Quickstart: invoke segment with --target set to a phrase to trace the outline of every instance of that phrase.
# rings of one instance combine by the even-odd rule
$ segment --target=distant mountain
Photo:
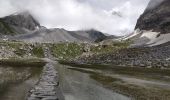
[[[50,42],[54,43],[61,42],[99,42],[107,38],[107,36],[106,36],[102,33],[94,30],[82,31],[68,31],[64,29],[60,29],[56,28],[54,29],[41,29],[37,31],[30,34],[17,35],[11,38],[11,39],[15,40],[19,40],[29,42]]]
[[[18,40],[29,42],[99,42],[103,40],[108,38],[110,36],[107,36],[103,33],[93,29],[89,30],[73,31],[68,31],[64,29],[55,28],[53,29],[48,29],[40,25],[40,24],[30,13],[26,11],[27,12],[16,13],[18,14],[13,14],[9,16],[2,18],[0,18],[0,35],[2,39],[4,38],[3,36],[5,35],[5,39]]]
[[[39,23],[34,18],[30,13],[26,11],[27,12],[24,12],[13,14],[9,16],[3,17],[5,18],[0,18],[0,31],[1,35],[13,35],[20,34],[29,33],[35,31],[41,27]]]

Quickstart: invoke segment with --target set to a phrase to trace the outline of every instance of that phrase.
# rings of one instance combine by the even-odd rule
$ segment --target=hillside
[[[165,34],[170,33],[170,15],[169,17],[170,12],[170,8],[169,4],[170,6],[170,1],[168,0],[151,0],[148,5],[148,6],[144,12],[140,17],[138,20],[137,25],[136,23],[136,28],[134,29],[147,30],[151,30],[155,32],[160,32],[161,34]]]
[[[40,25],[29,12],[23,12],[19,13],[13,14],[12,15],[4,17],[5,18],[0,18],[0,30],[1,36],[4,35],[12,35],[12,36],[17,34],[21,34],[28,33],[38,30],[41,26]]]
[[[159,68],[163,67],[165,68],[170,66],[169,58],[170,58],[169,54],[170,52],[170,44],[169,23],[169,18],[170,13],[169,10],[170,6],[170,1],[168,0],[161,0],[163,1],[155,0],[151,0],[143,14],[140,17],[136,25],[135,31],[131,34],[127,36],[119,38],[123,41],[128,40],[132,41],[132,43],[128,48],[124,48],[117,51],[118,52],[113,52],[105,54],[98,54],[86,57],[85,56],[81,56],[77,59],[73,61],[74,63],[89,64],[111,64],[121,66],[125,66],[150,67]]]
[[[3,18],[0,18],[0,37],[1,35],[2,39],[9,40],[13,40],[29,42],[53,43],[64,42],[99,42],[103,40],[108,38],[110,36],[107,36],[103,33],[93,29],[89,30],[72,31],[68,31],[64,29],[55,28],[53,29],[48,29],[45,27],[41,26],[39,22],[28,12],[26,11],[27,12],[23,12],[15,14],[10,15]]]
[[[95,42],[99,42],[107,38],[107,36],[106,36],[102,33],[94,30],[84,31],[68,31],[64,29],[57,29],[59,28],[52,29],[48,29],[44,28],[46,29],[41,29],[37,31],[30,34],[17,35],[17,36],[10,38],[13,40],[18,40],[28,42],[35,42],[46,43],[50,43],[67,42],[93,42],[91,43]]]
[[[136,25],[135,30],[132,34],[124,38],[125,39],[130,39],[134,41],[133,47],[134,46],[154,46],[166,43],[170,41],[170,15],[169,17],[170,13],[170,1],[168,0],[151,0],[148,5],[144,12],[139,18]]]

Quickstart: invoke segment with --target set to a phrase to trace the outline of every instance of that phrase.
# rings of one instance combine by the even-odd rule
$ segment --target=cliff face
[[[135,29],[146,30],[152,30],[156,32],[161,32],[163,34],[170,33],[170,0],[151,0],[148,5],[148,6],[144,12],[140,17],[137,22],[136,27]]]

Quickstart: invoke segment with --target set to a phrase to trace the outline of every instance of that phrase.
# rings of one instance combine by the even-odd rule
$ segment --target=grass
[[[46,63],[46,62],[40,59],[36,58],[23,59],[19,58],[21,59],[15,58],[11,58],[9,59],[1,59],[0,62],[1,65],[6,66],[21,67],[43,67]]]
[[[23,49],[25,48],[23,47],[28,47],[28,45],[24,43],[18,42],[13,42],[5,41],[1,41],[0,44],[0,46],[2,46],[9,50],[10,51],[12,51],[17,55],[22,57],[27,54],[28,48]]]
[[[7,66],[9,67],[1,67],[1,70],[3,70],[3,73],[0,73],[0,80],[1,78],[0,85],[0,97],[7,92],[8,92],[8,89],[10,89],[10,86],[16,85],[20,84],[26,80],[32,77],[39,77],[41,73],[42,69],[41,67],[21,67],[23,68],[17,67],[13,67]]]
[[[80,56],[84,53],[99,54],[103,54],[117,51],[121,49],[126,48],[130,45],[130,42],[125,41],[123,42],[114,42],[111,44],[106,46],[98,44],[95,45],[82,43],[77,44],[79,43],[63,43],[53,44],[51,48],[52,52],[53,55],[61,60],[70,61],[70,59],[75,59],[75,58]],[[90,51],[85,51],[85,48],[88,48],[89,50]]]
[[[122,49],[126,48],[132,43],[129,41],[114,41],[109,45],[103,45],[95,46],[91,46],[91,52],[96,53],[102,54],[115,52]]]
[[[5,35],[13,35],[17,34],[14,29],[13,29],[1,19],[0,20],[0,26],[3,27],[4,32],[5,30]]]
[[[77,64],[61,61],[63,62],[58,62],[62,64],[71,66],[75,68],[85,68],[97,70],[101,70],[106,71],[111,74],[120,74],[133,77],[137,77],[147,80],[160,80],[168,82],[170,82],[170,79],[166,77],[169,76],[170,76],[170,69],[165,69],[153,68],[149,68],[133,67],[127,67],[129,66],[124,67],[111,65],[91,65],[81,64]]]
[[[44,54],[43,47],[39,45],[39,46],[34,47],[31,52],[32,52],[33,55],[40,58],[44,58]]]
[[[21,42],[13,41],[1,41],[0,44],[1,48],[2,46],[6,48],[4,49],[7,49],[15,54],[20,57],[25,57],[23,56],[32,57],[44,58],[43,44],[34,44]]]
[[[97,81],[103,85],[104,87],[112,90],[121,94],[123,94],[133,98],[136,100],[169,100],[170,94],[170,90],[165,88],[156,87],[148,86],[143,86],[133,83],[129,83],[125,81],[127,80],[123,80],[117,77],[111,76],[110,76],[97,72],[83,69],[81,66],[81,68],[77,68],[77,67],[75,68],[68,68],[70,69],[78,71],[89,74],[90,78],[91,78]],[[136,70],[132,71],[135,72],[135,71]],[[114,72],[113,75],[115,74]],[[103,69],[102,71],[104,71]]]
[[[83,49],[82,45],[78,45],[77,43],[60,43],[58,44],[53,44],[52,48],[51,46],[52,53],[54,56],[55,57],[59,58],[61,61],[61,59],[65,60],[69,60],[74,58],[82,54],[83,53]]]
[[[7,49],[15,54],[16,55],[12,55],[12,56],[25,57],[33,57],[44,58],[44,54],[43,47],[45,46],[50,48],[52,55],[58,59],[58,60],[69,61],[70,61],[79,57],[84,54],[88,54],[89,53],[94,55],[97,54],[103,54],[107,53],[114,52],[123,48],[127,48],[127,47],[129,43],[127,42],[113,42],[113,44],[106,46],[101,45],[97,44],[95,45],[83,43],[66,43],[48,44],[41,44],[37,43],[33,44],[21,42],[13,41],[1,41],[0,44],[0,46],[6,47],[4,48]],[[91,51],[86,51],[84,50],[88,47],[90,50]]]

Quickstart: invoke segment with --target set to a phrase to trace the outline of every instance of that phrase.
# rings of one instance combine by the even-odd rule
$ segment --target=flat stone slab
[[[59,83],[58,76],[57,72],[53,64],[54,63],[48,63],[48,65],[47,63],[45,67],[44,65],[43,71],[42,73],[39,81],[34,88],[30,90],[30,93],[27,99],[28,100],[64,100],[64,96],[63,96],[59,87]]]

